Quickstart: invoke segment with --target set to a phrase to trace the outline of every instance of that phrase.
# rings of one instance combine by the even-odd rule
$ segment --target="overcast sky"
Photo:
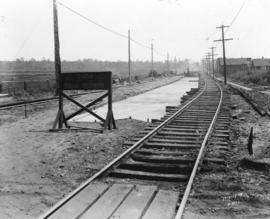
[[[127,35],[127,30],[131,29],[131,37],[140,42],[150,46],[152,38],[155,49],[164,54],[169,53],[171,58],[190,59],[199,60],[208,52],[208,47],[218,45],[216,53],[222,55],[221,45],[213,43],[213,39],[220,39],[221,32],[215,28],[223,23],[230,24],[245,0],[134,0],[61,0],[62,3],[95,21],[122,34]],[[52,0],[0,0],[0,60],[13,60],[20,57],[40,59],[45,58],[53,59],[53,35]],[[88,58],[107,60],[127,60],[127,40],[104,30],[86,21],[59,5],[59,24],[61,51],[61,59],[74,60]],[[235,39],[226,43],[227,57],[270,57],[270,0],[247,0],[241,12],[226,35]],[[150,50],[132,43],[132,59],[146,60],[150,59]],[[163,60],[166,58],[155,53],[155,60]]]

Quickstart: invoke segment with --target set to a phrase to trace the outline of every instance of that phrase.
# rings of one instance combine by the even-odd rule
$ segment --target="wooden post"
[[[53,9],[54,29],[54,42],[55,68],[56,88],[56,93],[59,97],[59,102],[58,117],[57,115],[58,121],[58,128],[60,129],[62,128],[64,115],[63,114],[63,102],[62,91],[61,72],[61,68],[60,49],[59,37],[58,28],[58,18],[57,5],[56,0],[53,0]]]
[[[223,53],[223,58],[224,72],[224,84],[227,85],[227,76],[226,63],[226,59],[225,48],[224,33],[224,27],[222,24],[222,39]]]
[[[116,129],[116,125],[113,113],[112,106],[112,76],[110,76],[110,84],[108,92],[108,110],[106,118],[104,125],[104,128],[106,131],[107,127],[110,131],[113,127],[113,129]]]
[[[53,0],[53,10],[54,28],[54,46],[55,64],[55,69],[56,87],[56,93],[58,96],[60,89],[60,81],[61,67],[60,50],[59,36],[58,29],[58,18],[57,5],[56,0]]]
[[[25,118],[27,118],[27,104],[26,102],[24,106]]]
[[[253,155],[253,127],[251,127],[249,136],[248,141],[247,147],[248,149],[249,155]]]
[[[220,25],[222,26],[216,28],[221,29],[222,33],[222,39],[220,40],[214,40],[214,42],[222,41],[223,51],[223,63],[224,67],[223,65],[224,80],[224,84],[227,85],[227,77],[226,62],[226,58],[225,45],[225,41],[232,40],[233,40],[232,38],[228,39],[225,39],[224,36],[224,28],[229,27],[229,26]]]
[[[50,86],[49,79],[46,80],[47,87],[47,91],[50,91]]]
[[[217,47],[210,47],[210,48],[212,52],[212,75],[214,79],[215,75],[215,71],[214,58],[215,54],[214,53],[214,49]]]
[[[27,89],[27,85],[26,81],[23,81],[23,86],[25,92]]]

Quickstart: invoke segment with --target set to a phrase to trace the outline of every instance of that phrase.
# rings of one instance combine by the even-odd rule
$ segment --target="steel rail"
[[[120,161],[120,160],[128,155],[140,146],[153,135],[155,134],[168,123],[176,117],[195,101],[203,94],[206,89],[206,81],[202,90],[202,91],[191,100],[189,101],[184,105],[176,112],[171,116],[142,138],[135,143],[128,149],[108,164],[95,174],[86,181],[76,189],[73,191],[71,193],[61,200],[49,210],[39,217],[39,219],[45,219],[52,215],[55,212],[66,203],[70,200],[77,194],[80,192],[92,182],[106,172],[112,167]]]
[[[24,101],[22,101],[15,103],[4,104],[0,105],[0,110],[4,110],[12,108],[21,107],[22,107],[27,104],[33,104],[31,105],[35,104],[44,103],[56,100],[58,100],[58,96],[54,96],[56,97],[43,98],[34,100]],[[73,97],[77,97],[85,95],[94,93],[98,93],[102,91],[93,91],[95,92],[90,92],[78,94],[76,94],[70,95]]]
[[[34,105],[35,104],[44,103],[52,101],[57,100],[59,99],[58,95],[54,97],[53,97],[37,99],[36,100],[22,101],[14,103],[12,103],[4,104],[0,105],[0,111],[3,110],[19,107],[22,107],[26,105],[26,104],[30,104]],[[79,94],[75,94],[71,95],[71,97],[75,97],[84,95],[97,93],[104,92],[101,90],[95,90],[97,91],[93,91]],[[113,87],[113,89],[117,89],[123,86],[120,86],[122,85]]]
[[[177,213],[175,217],[175,219],[181,219],[183,215],[186,203],[191,190],[196,173],[200,163],[202,160],[204,150],[207,142],[210,136],[212,130],[217,118],[218,114],[220,110],[223,98],[223,91],[221,87],[218,83],[215,82],[219,88],[220,90],[220,98],[218,106],[212,121],[210,125],[203,141],[198,155],[189,180],[179,207]]]

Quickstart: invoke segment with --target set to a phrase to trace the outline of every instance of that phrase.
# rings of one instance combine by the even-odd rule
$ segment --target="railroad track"
[[[217,133],[214,137],[223,137],[223,126],[219,126],[214,130],[214,126],[221,108],[223,97],[223,92],[221,88],[215,81],[205,75],[200,81],[200,89],[179,107],[167,107],[167,112],[165,116],[159,120],[156,120],[138,135],[124,143],[130,148],[110,163],[43,215],[40,218],[141,218],[145,219],[156,218],[165,219],[174,218],[178,219],[182,217],[186,202],[189,195],[196,172],[203,159],[206,145],[213,130]],[[226,118],[220,117],[219,120],[223,122]]]
[[[54,101],[58,101],[59,99],[59,97],[57,96],[53,97],[43,98],[33,100],[21,101],[13,103],[3,104],[0,105],[0,110],[5,110],[17,107],[22,107],[28,104],[40,104],[49,102]],[[71,97],[79,97],[84,95],[88,95],[94,93],[99,93],[102,91],[93,91],[91,92],[87,92],[76,94],[71,95]]]

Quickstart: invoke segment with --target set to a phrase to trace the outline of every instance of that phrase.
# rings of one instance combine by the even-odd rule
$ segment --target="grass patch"
[[[255,70],[257,71],[254,70],[250,71],[240,71],[236,73],[232,74],[229,74],[229,78],[236,81],[241,81],[245,83],[251,83],[261,85],[269,85],[270,83],[270,71],[265,71],[259,70],[261,71]]]

